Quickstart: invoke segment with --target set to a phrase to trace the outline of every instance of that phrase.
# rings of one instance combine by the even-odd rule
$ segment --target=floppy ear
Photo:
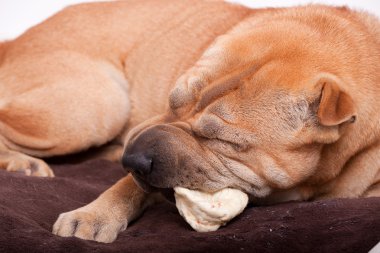
[[[325,126],[335,126],[349,121],[353,123],[356,119],[356,112],[354,103],[350,95],[343,91],[341,89],[336,81],[331,79],[325,79],[321,80],[323,86],[322,91],[320,102],[317,114],[320,123]]]

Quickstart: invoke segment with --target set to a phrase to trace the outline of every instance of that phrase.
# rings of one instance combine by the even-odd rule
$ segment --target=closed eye
[[[217,138],[218,141],[223,142],[227,144],[232,147],[235,151],[239,152],[243,152],[247,150],[248,146],[246,145],[241,145],[240,143],[236,143],[226,140],[224,140]]]
[[[195,136],[199,139],[203,140],[204,141],[216,141],[220,143],[222,143],[233,148],[235,151],[239,152],[243,152],[247,150],[249,146],[247,145],[243,145],[239,143],[234,142],[229,140],[223,139],[215,134],[212,136],[208,136],[202,133],[201,131],[193,130],[194,136]]]
[[[241,129],[230,122],[227,121],[218,115],[213,113],[205,113],[198,118],[192,125],[191,123],[191,128],[194,134],[199,137],[211,140],[216,140],[220,142],[224,143],[230,146],[235,150],[241,152],[247,150],[252,142],[253,137],[252,133],[243,133]]]

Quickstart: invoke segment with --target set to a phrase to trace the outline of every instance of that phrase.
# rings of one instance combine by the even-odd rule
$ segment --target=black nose
[[[129,171],[142,175],[147,175],[151,172],[152,164],[152,159],[147,156],[147,155],[140,153],[134,153],[132,154],[124,154],[122,161],[124,168]]]

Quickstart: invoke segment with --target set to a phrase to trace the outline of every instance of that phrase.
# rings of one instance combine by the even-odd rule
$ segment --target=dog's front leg
[[[95,200],[87,205],[78,209],[69,212],[63,213],[59,216],[53,227],[53,233],[60,236],[67,237],[74,236],[79,238],[101,242],[109,243],[114,241],[119,233],[125,230],[129,222],[136,218],[146,207],[155,202],[157,196],[143,192],[134,182],[132,176],[128,175],[120,180],[109,189],[102,194]]]

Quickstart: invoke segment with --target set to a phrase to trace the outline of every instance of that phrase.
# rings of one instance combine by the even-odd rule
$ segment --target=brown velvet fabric
[[[217,232],[199,233],[192,230],[180,216],[173,205],[166,203],[159,204],[148,209],[141,218],[129,225],[126,231],[120,234],[115,243],[105,244],[71,238],[62,238],[51,234],[51,228],[59,213],[75,209],[86,204],[125,174],[120,165],[98,159],[74,165],[67,164],[53,165],[56,178],[36,178],[0,171],[0,252],[62,252],[66,253],[75,252],[211,252],[219,253],[226,252],[366,252],[380,240],[380,198],[358,199],[344,199],[309,202],[294,202],[265,207],[249,207],[238,217]]]

